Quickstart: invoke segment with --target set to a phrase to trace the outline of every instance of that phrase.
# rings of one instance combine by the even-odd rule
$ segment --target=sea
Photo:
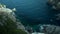
[[[12,8],[16,8],[16,10],[15,14],[17,15],[16,18],[20,20],[23,25],[32,25],[45,24],[49,24],[60,25],[59,21],[60,22],[60,20],[58,21],[56,20],[56,16],[54,15],[58,15],[56,14],[60,13],[58,10],[51,9],[53,8],[47,4],[47,0],[0,0],[0,3],[4,4],[8,7],[6,8],[14,9]]]

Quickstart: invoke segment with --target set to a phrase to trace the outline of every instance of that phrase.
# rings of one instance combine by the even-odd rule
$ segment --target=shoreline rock
[[[3,27],[3,28],[0,28],[1,32],[3,34],[3,33],[8,34],[6,33],[11,34],[14,34],[12,33],[19,34],[30,34],[26,31],[28,30],[25,30],[25,27],[21,24],[20,20],[18,23],[18,19],[17,21],[14,11],[17,10],[15,8],[11,10],[11,9],[5,7],[7,6],[0,4],[0,26]],[[5,28],[6,26],[6,32],[5,31],[4,27]],[[2,32],[3,30],[4,28],[4,30],[4,32]],[[7,31],[8,29],[8,33]],[[1,29],[2,29],[2,30],[1,30]]]

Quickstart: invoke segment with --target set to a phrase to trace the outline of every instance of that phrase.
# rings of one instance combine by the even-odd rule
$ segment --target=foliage
[[[16,22],[15,22],[7,16],[5,16],[5,20],[1,14],[0,16],[0,23],[2,23],[3,25],[0,24],[0,34],[28,34],[26,32],[21,29],[17,29],[17,27]]]

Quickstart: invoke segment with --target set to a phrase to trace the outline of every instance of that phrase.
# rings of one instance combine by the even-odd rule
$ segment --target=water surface
[[[50,19],[54,17],[54,15],[58,13],[58,12],[51,9],[51,7],[46,4],[47,0],[0,0],[0,3],[2,3],[6,5],[8,6],[6,7],[13,9],[11,8],[16,8],[17,9],[16,14],[20,20],[21,20],[23,24],[34,24],[32,25],[36,24],[34,25],[39,24],[57,24],[54,22],[50,22]]]

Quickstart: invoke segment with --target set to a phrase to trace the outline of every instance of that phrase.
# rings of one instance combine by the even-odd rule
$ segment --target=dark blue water
[[[47,0],[0,0],[0,3],[2,3],[6,5],[8,6],[6,7],[13,9],[11,8],[16,8],[18,10],[15,12],[18,17],[16,18],[19,18],[22,22],[24,24],[57,24],[54,22],[50,22],[50,19],[54,17],[54,15],[58,13],[58,12],[55,11],[51,9],[51,7],[46,4]]]

